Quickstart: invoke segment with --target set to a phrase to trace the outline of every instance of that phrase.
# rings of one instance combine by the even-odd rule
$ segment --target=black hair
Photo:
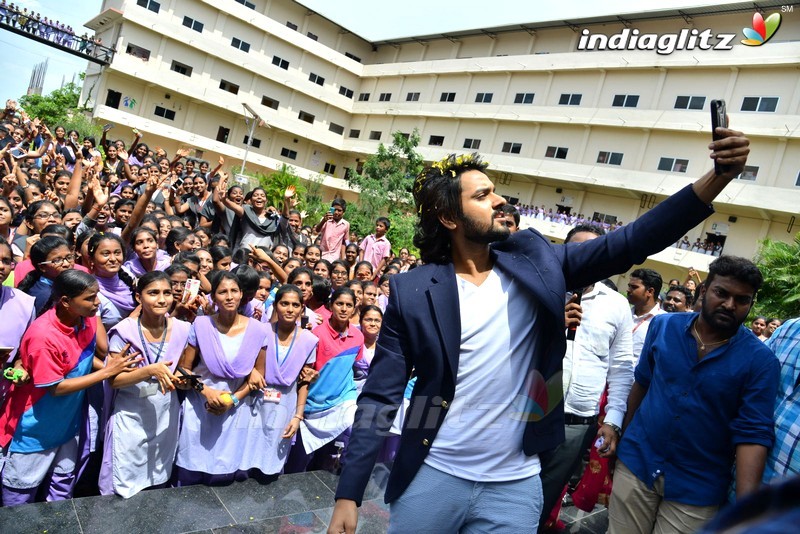
[[[575,234],[580,233],[589,233],[593,234],[597,236],[601,236],[605,235],[605,231],[600,227],[595,225],[589,224],[577,224],[569,231],[563,243],[567,243],[571,241]]]
[[[440,217],[454,221],[462,219],[463,215],[461,200],[461,175],[467,171],[476,170],[482,172],[488,167],[476,153],[471,155],[458,156],[451,154],[445,159],[426,168],[415,179],[413,192],[418,218],[413,241],[415,247],[419,249],[421,257],[425,263],[448,263],[452,256],[450,231],[440,222]]]
[[[329,277],[332,270],[332,265],[330,261],[324,259],[320,259],[315,265],[315,268],[320,265],[320,264],[325,265],[328,270],[329,275]]]
[[[331,281],[328,279],[315,274],[312,277],[312,293],[314,300],[323,305],[327,305],[331,292]]]
[[[97,145],[95,138],[87,135],[88,136],[84,136],[83,140],[85,141],[89,141],[92,146],[92,148],[95,148]]]
[[[113,233],[96,233],[89,239],[88,248],[89,257],[93,257],[100,243],[107,240],[115,241],[121,248],[124,254],[126,248],[120,236]],[[136,295],[135,284],[133,277],[124,269],[120,268],[118,275],[119,279],[129,287],[132,295]]]
[[[216,245],[214,246],[210,246],[208,250],[212,258],[213,263],[215,264],[220,261],[226,257],[232,257],[232,251],[228,247]]]
[[[43,199],[34,202],[29,205],[26,211],[25,219],[29,224],[33,224],[35,214],[40,210],[42,206],[49,205],[54,209],[60,213],[57,206],[52,202],[48,200]]]
[[[273,303],[277,304],[285,294],[290,293],[295,293],[298,297],[302,306],[303,304],[303,297],[302,290],[296,286],[291,284],[284,284],[277,290]]]
[[[505,204],[497,210],[504,214],[510,214],[514,220],[517,227],[519,227],[520,221],[520,214],[518,209],[513,205],[509,204]]]
[[[371,262],[367,261],[363,260],[365,261],[360,261],[356,263],[355,270],[355,272],[357,272],[361,266],[365,266],[369,267],[371,273],[374,275],[375,270]]]
[[[309,279],[313,281],[314,273],[309,267],[302,266],[293,270],[289,275],[286,282],[292,285],[299,275],[304,274],[309,275]]]
[[[251,252],[249,248],[245,247],[240,247],[235,250],[232,255],[232,261],[237,264],[241,265],[245,265],[249,263]]]
[[[136,290],[137,294],[141,294],[145,289],[149,285],[155,282],[160,281],[165,281],[171,284],[171,278],[166,272],[162,271],[152,271],[145,274],[139,278],[137,283]]]
[[[181,251],[175,255],[173,260],[173,264],[177,264],[194,263],[200,266],[200,258],[195,252],[191,251]]]
[[[43,308],[42,313],[56,304],[61,297],[66,297],[70,299],[78,297],[89,288],[98,284],[96,278],[90,274],[74,269],[67,269],[59,274],[53,282],[51,295],[47,305]]]
[[[196,234],[200,233],[205,234],[208,239],[210,240],[213,236],[212,232],[207,228],[200,226],[198,226],[192,231]]]
[[[359,280],[355,279],[347,281],[344,285],[344,287],[347,287],[352,289],[354,286],[358,286],[363,292],[363,282]]]
[[[350,296],[355,306],[356,298],[354,292],[349,288],[344,286],[339,288],[334,291],[330,298],[330,302],[333,303],[342,295],[346,295]]]
[[[756,265],[751,261],[742,257],[723,255],[714,260],[709,266],[709,274],[705,281],[708,288],[716,276],[723,276],[733,278],[752,287],[754,291],[754,295],[759,291],[763,284],[763,275]]]
[[[238,278],[240,290],[242,291],[244,301],[244,296],[248,296],[247,300],[250,300],[259,288],[260,282],[258,271],[246,264],[238,265],[232,272]]]
[[[312,248],[315,248],[319,250],[321,255],[321,248],[319,245],[315,244],[308,244],[310,245],[306,245],[304,249],[304,255],[307,254],[308,250]]]
[[[115,202],[113,210],[115,212],[121,208],[127,205],[128,205],[132,208],[134,208],[136,204],[132,199],[128,199],[122,198],[118,200]]]
[[[179,226],[171,229],[165,239],[165,247],[168,254],[175,255],[178,251],[176,243],[182,243],[192,232],[183,226]]]
[[[173,263],[166,269],[164,271],[170,278],[174,274],[181,273],[186,274],[188,278],[192,278],[192,271],[182,264],[177,263]]]
[[[346,211],[347,206],[347,202],[342,198],[336,198],[332,200],[331,204],[332,208],[334,206],[338,206],[342,208],[343,212]]]
[[[71,229],[66,226],[62,224],[50,224],[42,229],[40,233],[41,236],[47,235],[51,235],[60,237],[64,239],[68,242],[70,247],[75,243],[74,233]]]
[[[644,268],[640,268],[635,270],[630,274],[630,278],[637,278],[641,280],[645,289],[652,289],[654,294],[654,299],[657,299],[663,284],[662,276],[655,270]]]
[[[46,261],[47,256],[54,250],[59,247],[63,247],[70,248],[69,242],[60,236],[50,235],[42,238],[33,245],[30,250],[30,258],[33,268],[23,279],[18,286],[18,290],[28,293],[32,286],[40,279],[42,274],[39,268],[40,264]]]
[[[349,277],[349,273],[350,267],[346,261],[340,259],[332,261],[331,264],[331,269],[330,271],[332,276],[333,271],[337,265],[343,268],[344,268],[347,273],[348,277]]]
[[[215,234],[211,239],[209,245],[209,249],[216,246],[219,246],[219,243],[223,242],[227,245],[231,244],[228,236],[224,234]]]
[[[682,285],[678,285],[676,286],[670,286],[666,293],[675,291],[680,293],[684,295],[685,302],[687,306],[690,306],[693,300],[693,295],[691,290]]]
[[[153,238],[156,243],[158,243],[158,237],[157,233],[150,228],[145,226],[138,226],[132,233],[130,239],[130,248],[133,249],[135,242],[139,235],[143,232],[149,234]]]
[[[302,254],[304,255],[307,248],[307,246],[301,243],[296,244],[293,249],[293,254],[298,251],[298,249],[302,250]]]
[[[362,307],[360,311],[359,322],[363,320],[366,314],[371,311],[375,311],[379,313],[383,318],[383,312],[378,306],[372,305],[367,305]]]
[[[384,274],[380,276],[378,284],[377,283],[378,287],[381,285],[385,282],[389,280],[389,278],[393,275],[389,274]]]
[[[240,285],[240,281],[237,275],[229,271],[216,271],[211,280],[211,290],[210,294],[213,296],[218,288],[222,281],[227,280],[231,280],[236,282],[237,286],[241,289]]]
[[[376,224],[381,223],[385,225],[387,231],[391,228],[391,224],[390,220],[386,217],[378,217],[376,220]]]

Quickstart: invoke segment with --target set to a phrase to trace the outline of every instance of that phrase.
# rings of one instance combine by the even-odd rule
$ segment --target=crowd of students
[[[76,484],[127,498],[146,488],[168,485],[218,484],[250,477],[261,479],[320,467],[336,469],[346,445],[359,389],[368,373],[389,292],[389,277],[416,267],[416,258],[403,248],[396,257],[386,236],[391,223],[383,217],[376,220],[375,233],[359,241],[345,220],[346,202],[336,198],[323,219],[304,226],[293,186],[286,189],[281,206],[269,206],[263,188],[248,191],[228,182],[221,157],[216,168],[188,156],[188,149],[172,155],[142,143],[138,132],[132,143],[107,140],[108,127],[99,142],[58,126],[52,131],[8,102],[3,115],[0,144],[3,190],[0,196],[0,353],[4,370],[0,400],[0,446],[3,460],[2,505],[71,498]],[[392,440],[387,440],[386,458],[393,454]]]

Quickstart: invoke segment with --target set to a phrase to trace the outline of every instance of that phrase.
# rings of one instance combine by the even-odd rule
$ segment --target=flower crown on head
[[[478,166],[484,166],[488,165],[488,162],[482,160],[480,155],[477,153],[455,155],[457,154],[450,154],[441,160],[432,163],[430,167],[437,170],[443,175],[449,173],[454,179],[456,176],[456,169],[471,164]]]

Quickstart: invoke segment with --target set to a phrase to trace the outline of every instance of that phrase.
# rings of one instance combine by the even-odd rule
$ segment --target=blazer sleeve
[[[402,290],[397,287],[396,277],[390,277],[390,296],[377,345],[375,355],[370,367],[370,372],[360,395],[354,424],[335,498],[354,500],[360,507],[365,489],[370,479],[379,450],[393,422],[404,393],[411,368],[404,355],[403,342],[409,338],[403,319],[399,295]]]

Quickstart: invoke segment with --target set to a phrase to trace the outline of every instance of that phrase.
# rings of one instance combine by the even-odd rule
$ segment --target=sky
[[[467,29],[596,16],[612,13],[621,14],[627,12],[668,7],[691,6],[725,3],[716,1],[680,0],[666,0],[642,2],[615,0],[572,0],[565,2],[536,0],[402,0],[300,0],[300,3],[371,41],[379,41],[402,37],[440,33]],[[0,103],[9,98],[17,99],[27,91],[33,66],[49,59],[43,94],[47,93],[70,81],[87,67],[84,60],[6,31],[0,31],[0,46],[5,51],[0,56],[0,72],[6,73],[0,91]],[[15,4],[72,26],[80,36],[86,30],[82,24],[100,13],[103,0],[16,0]]]

